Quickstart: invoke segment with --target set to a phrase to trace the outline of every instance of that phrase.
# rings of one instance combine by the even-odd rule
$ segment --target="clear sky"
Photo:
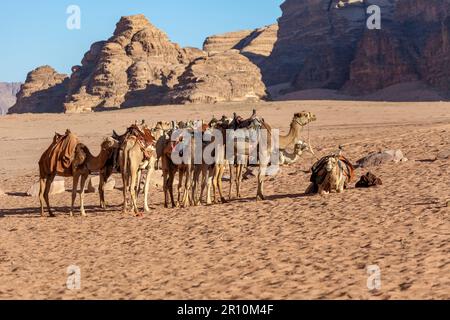
[[[171,40],[183,46],[201,47],[204,40],[207,36],[220,33],[245,29],[251,29],[274,23],[281,14],[280,5],[284,0],[124,0],[24,0],[2,1],[0,5],[0,81],[11,82],[23,82],[28,72],[41,65],[50,65],[60,72],[69,73],[72,66],[79,64],[84,54],[93,42],[108,39],[112,34],[121,16],[142,13],[155,25],[166,32]],[[67,30],[66,21],[69,16],[66,12],[68,5],[78,5],[81,10],[81,30]]]

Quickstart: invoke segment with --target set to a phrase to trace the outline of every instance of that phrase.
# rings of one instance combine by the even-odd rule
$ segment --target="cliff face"
[[[261,64],[272,52],[275,43],[277,39],[278,28],[278,24],[274,24],[265,27],[253,30],[247,30],[227,33],[220,35],[215,35],[207,38],[204,43],[204,51],[211,53],[223,52],[232,49],[238,50],[241,54],[245,56],[257,65]]]
[[[168,99],[164,102],[171,103],[213,103],[229,101],[257,101],[266,97],[266,89],[262,81],[259,68],[248,60],[245,56],[241,55],[238,50],[230,50],[211,54],[210,56],[198,59],[190,65],[179,79],[179,82],[169,94]]]
[[[270,57],[261,65],[265,82],[268,86],[283,83],[291,83],[294,90],[317,88],[342,89],[353,94],[362,94],[380,89],[390,85],[406,81],[419,80],[443,90],[450,90],[449,80],[448,47],[449,42],[448,21],[446,17],[450,15],[450,0],[404,0],[400,1],[390,0],[341,1],[325,0],[286,0],[281,7],[283,14],[279,21],[278,40]],[[381,6],[382,30],[368,30],[366,26],[366,7],[373,4]]]
[[[366,28],[366,5],[371,4],[381,5],[383,13],[391,11],[392,1],[347,1],[313,0],[287,0],[281,6],[283,14],[279,21],[278,40],[271,56],[262,67],[265,82],[270,85],[288,82],[293,82],[296,89],[321,88],[337,89],[343,86],[349,77],[350,69],[350,64],[354,58],[355,52]],[[385,14],[384,18],[389,19],[390,15]]]
[[[51,113],[64,112],[63,105],[67,91],[68,79],[66,75],[57,73],[54,69],[48,66],[44,66],[36,69],[28,74],[26,81],[21,87],[21,88],[17,95],[17,102],[9,109],[8,113]]]
[[[8,109],[12,106],[13,106],[16,101],[16,94],[19,92],[21,85],[20,83],[0,83],[0,115],[3,115],[7,113]]]

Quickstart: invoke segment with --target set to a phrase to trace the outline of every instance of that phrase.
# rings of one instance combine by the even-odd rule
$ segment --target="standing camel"
[[[153,131],[146,126],[140,126],[134,125],[129,128],[123,138],[123,142],[121,143],[120,160],[119,160],[121,169],[123,184],[123,198],[124,196],[123,212],[127,213],[127,192],[130,191],[132,203],[134,211],[137,216],[142,216],[137,207],[137,185],[142,171],[147,169],[147,174],[144,189],[144,208],[145,212],[149,212],[148,199],[148,195],[151,175],[155,169],[157,159],[156,150],[156,139]]]
[[[262,119],[257,119],[254,112],[253,116],[247,120],[241,121],[241,123],[248,127],[255,126],[255,120],[260,126],[260,128],[267,131],[267,142],[264,150],[260,150],[259,156],[263,155],[263,159],[259,158],[259,168],[258,179],[257,200],[265,200],[264,191],[264,179],[270,160],[268,155],[272,154],[274,151],[272,144],[272,127]],[[284,150],[298,142],[300,140],[303,127],[316,120],[316,116],[309,112],[295,113],[290,125],[290,129],[287,135],[283,136],[279,136],[279,149]],[[233,174],[233,165],[236,170],[235,182],[237,187],[237,196],[240,197],[240,186],[242,179],[243,168],[247,165],[246,161],[250,155],[250,149],[246,141],[244,148],[238,151],[235,143],[233,156],[237,164],[230,163],[231,177]],[[222,121],[215,122],[214,127],[222,131],[224,146],[226,149],[226,130],[238,130],[234,120],[231,122],[223,117]],[[216,169],[213,185],[218,187],[219,193],[223,201],[221,181],[225,167],[226,160],[222,162]],[[262,139],[261,130],[257,130],[258,138],[258,142]],[[233,183],[233,176],[230,182]],[[231,195],[231,185],[230,187],[230,197]],[[258,148],[262,146],[259,144]]]
[[[113,139],[107,139],[102,143],[100,154],[96,157],[92,156],[87,147],[79,143],[78,138],[68,130],[65,135],[56,134],[53,141],[52,145],[44,152],[39,161],[40,181],[40,187],[39,196],[41,208],[41,216],[45,216],[44,207],[44,202],[46,203],[49,216],[54,217],[49,200],[49,194],[52,182],[56,176],[69,177],[73,177],[73,181],[72,202],[70,214],[73,215],[73,208],[77,190],[78,182],[81,176],[80,209],[82,216],[86,216],[84,208],[84,191],[88,175],[93,171],[100,171],[104,166],[112,151],[117,145]]]

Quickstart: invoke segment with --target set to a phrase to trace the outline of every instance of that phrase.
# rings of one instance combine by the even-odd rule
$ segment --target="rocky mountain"
[[[0,115],[2,115],[6,114],[9,108],[15,103],[16,99],[16,95],[20,89],[21,84],[19,83],[12,83],[0,82]]]
[[[25,82],[21,87],[17,95],[17,102],[9,109],[8,113],[37,113],[60,112],[64,112],[63,105],[67,91],[68,79],[67,75],[57,73],[51,66],[42,66],[32,71],[28,74]]]
[[[345,92],[358,95],[373,92],[398,83],[409,81],[420,80],[441,90],[450,90],[449,33],[450,0],[349,0],[345,1],[325,0],[286,0],[281,6],[283,13],[279,21],[278,39],[270,57],[264,61],[261,67],[265,84],[271,86],[290,82],[292,91],[317,88],[339,89]],[[380,30],[369,30],[366,26],[367,15],[366,10],[372,3],[381,7],[382,26]]]
[[[233,52],[222,52],[218,54],[209,54],[203,50],[192,48],[183,48],[169,40],[166,34],[154,26],[142,15],[136,15],[121,18],[112,37],[106,41],[94,43],[81,61],[81,65],[73,67],[70,79],[58,74],[48,67],[39,68],[28,75],[26,82],[18,97],[18,102],[11,112],[57,112],[64,111],[70,113],[88,112],[101,109],[155,105],[163,103],[192,103],[224,101],[242,101],[248,99],[261,99],[265,97],[265,89],[259,69],[245,57]],[[206,91],[205,83],[208,87]]]
[[[262,82],[259,68],[244,56],[240,54],[238,50],[226,50],[228,51],[213,53],[206,57],[200,58],[191,63],[183,74],[179,77],[179,83],[174,86],[174,90],[169,93],[167,103],[185,104],[188,103],[213,103],[231,101],[235,102],[248,101],[257,101],[263,99],[266,95],[266,88]]]

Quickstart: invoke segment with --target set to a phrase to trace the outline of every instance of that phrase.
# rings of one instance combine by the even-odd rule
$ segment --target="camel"
[[[243,122],[249,125],[254,125],[253,120],[258,122],[260,124],[261,128],[267,130],[267,143],[266,150],[262,150],[259,155],[265,158],[259,160],[258,186],[256,200],[265,200],[264,191],[264,178],[266,174],[266,170],[269,163],[269,156],[274,150],[271,144],[272,138],[272,129],[270,125],[262,119],[262,120],[255,118],[255,111],[254,114],[250,119]],[[279,136],[279,149],[282,151],[293,145],[300,140],[303,127],[316,120],[316,116],[309,112],[295,113],[291,122],[288,134],[283,136]],[[233,172],[232,166],[235,166],[236,170],[236,175],[235,180],[237,191],[237,197],[240,198],[240,187],[242,179],[243,168],[246,166],[245,157],[249,157],[249,148],[246,144],[243,154],[236,154],[236,147],[235,148],[234,157],[238,156],[245,161],[240,161],[236,164],[230,164],[230,171]],[[224,170],[225,164],[221,162],[216,169],[213,185],[217,187],[223,202],[221,183]],[[230,122],[224,119],[221,121],[215,121],[214,127],[222,130],[224,139],[224,143],[226,143],[226,129],[230,129]],[[261,135],[259,132],[259,141],[261,141]],[[233,176],[230,182],[233,183]]]
[[[286,150],[280,150],[280,152],[279,157],[280,155],[279,164],[282,165],[291,165],[297,162],[303,154],[304,150],[309,150],[314,156],[314,153],[311,148],[307,144],[302,141],[298,141],[294,146],[294,150],[291,154]]]
[[[93,156],[85,145],[79,143],[77,137],[67,130],[65,136],[56,134],[52,144],[44,153],[41,157],[39,162],[40,178],[40,187],[39,196],[41,208],[41,216],[45,216],[44,207],[44,202],[46,203],[49,216],[54,217],[49,200],[49,194],[52,182],[56,176],[69,177],[73,177],[72,201],[71,206],[70,215],[73,216],[73,209],[77,191],[78,182],[81,177],[80,211],[82,216],[86,216],[84,205],[84,192],[89,174],[94,171],[100,171],[104,166],[112,151],[117,145],[116,141],[109,138],[105,139],[101,145],[101,152],[97,157]]]
[[[128,129],[126,134],[121,137],[121,144],[119,157],[120,169],[122,175],[123,185],[123,195],[124,199],[123,206],[123,213],[127,213],[128,202],[127,201],[127,192],[130,191],[133,209],[136,216],[142,216],[137,207],[137,188],[140,178],[142,170],[147,170],[147,174],[144,187],[144,211],[149,213],[148,196],[151,175],[155,168],[157,159],[156,152],[156,142],[155,131],[150,129],[145,125],[138,126],[134,125]]]
[[[80,208],[81,214],[84,218],[86,215],[84,208],[84,195],[88,176],[93,172],[99,172],[104,168],[106,163],[115,149],[118,148],[118,142],[111,138],[106,138],[101,145],[101,150],[98,156],[93,156],[88,148],[82,144],[77,145],[73,166],[73,177],[72,200],[70,214],[70,216],[73,216],[73,209],[78,186],[78,182],[81,177],[80,190]],[[101,205],[104,202],[104,192],[100,194]],[[103,190],[103,182],[101,180],[99,190]]]
[[[333,192],[342,193],[347,186],[352,180],[354,176],[354,168],[348,159],[342,156],[339,152],[323,158],[318,161],[312,168],[311,184],[306,191],[305,194],[317,193],[320,195],[325,195]]]
[[[170,137],[164,141],[164,146],[161,155],[163,175],[163,185],[165,200],[165,207],[168,207],[169,196],[171,203],[173,209],[176,205],[174,198],[173,186],[176,173],[179,172],[178,199],[178,204],[183,207],[187,207],[192,201],[192,197],[189,193],[191,189],[192,182],[193,166],[192,162],[176,164],[173,160],[173,152],[182,141],[181,137],[176,141],[172,141],[172,132],[169,132]],[[184,191],[181,199],[181,190],[183,186],[183,180],[184,182]],[[191,143],[191,147],[195,144]]]

